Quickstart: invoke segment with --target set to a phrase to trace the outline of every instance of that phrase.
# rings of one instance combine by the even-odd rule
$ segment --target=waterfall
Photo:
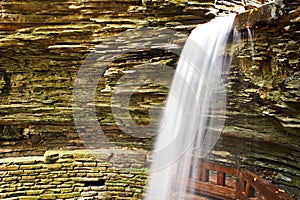
[[[254,47],[254,42],[251,30],[249,30],[251,29],[247,27],[248,39],[249,43],[250,41],[251,49],[251,57],[253,62],[254,60],[253,61],[254,58],[254,52],[255,54]]]
[[[225,120],[226,110],[226,93],[224,83],[222,80],[222,69],[225,62],[224,52],[226,48],[228,37],[231,32],[235,15],[231,15],[226,17],[217,17],[208,23],[197,26],[192,32],[186,42],[180,57],[166,103],[152,156],[153,161],[151,167],[149,181],[147,187],[146,200],[193,199],[193,187],[192,182],[188,179],[196,180],[197,174],[197,165],[198,159],[206,156],[215,145],[220,135]]]

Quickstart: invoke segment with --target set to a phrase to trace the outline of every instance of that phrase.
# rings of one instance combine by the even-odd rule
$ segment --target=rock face
[[[298,92],[300,87],[299,70],[299,21],[297,21],[300,11],[295,2],[285,2],[286,6],[282,11],[283,15],[274,21],[257,25],[241,32],[242,42],[238,45],[239,50],[231,67],[230,72],[228,86],[228,117],[223,134],[223,139],[219,144],[220,150],[225,150],[239,156],[231,159],[240,164],[262,170],[264,174],[268,174],[270,179],[273,173],[279,173],[273,176],[273,181],[295,194],[294,198],[299,199],[299,138],[299,96]]]
[[[88,114],[79,108],[94,109],[96,121],[100,123],[105,135],[101,135],[113,144],[136,148],[152,149],[154,133],[147,132],[156,126],[159,112],[164,103],[180,52],[189,33],[198,24],[205,23],[216,16],[232,12],[241,12],[249,8],[248,17],[255,11],[259,3],[254,1],[245,4],[235,1],[209,1],[120,0],[116,1],[98,0],[89,0],[19,1],[8,0],[0,2],[0,119],[1,157],[24,155],[42,155],[45,150],[59,148],[72,149],[88,147],[97,148],[98,140],[93,140],[94,129],[83,121]],[[299,173],[299,80],[299,3],[294,0],[282,2],[285,6],[279,10],[277,19],[252,25],[250,29],[241,30],[242,39],[239,43],[231,66],[228,72],[228,114],[225,128],[216,150],[230,152],[229,156],[212,155],[213,159],[247,166],[268,174],[276,174],[268,177],[297,197],[300,192]],[[74,95],[74,88],[80,82],[82,86],[78,96]],[[78,77],[78,72],[84,69],[89,69],[85,76]],[[73,109],[79,119],[74,127]],[[134,127],[141,132],[139,136],[137,132],[129,132]],[[253,45],[249,38],[252,33]]]
[[[96,46],[103,43],[106,37],[109,45],[109,39],[115,39],[113,35],[128,29],[136,29],[141,27],[168,26],[184,30],[197,24],[211,19],[213,15],[203,18],[205,11],[200,13],[189,11],[188,8],[201,7],[200,5],[178,5],[174,4],[157,7],[156,3],[148,3],[132,0],[119,1],[115,2],[109,1],[59,1],[50,2],[44,1],[24,1],[20,3],[13,1],[1,2],[1,26],[0,30],[1,46],[0,88],[1,100],[1,123],[4,129],[7,124],[14,124],[20,132],[31,125],[42,124],[55,124],[72,125],[72,90],[76,74],[84,60],[93,49],[101,48]],[[155,54],[146,52],[143,54],[135,57],[131,55],[132,65],[136,65],[147,62],[157,62],[161,60],[170,60],[167,51],[164,59],[160,51]],[[116,61],[115,67],[111,67],[109,77],[101,79],[106,83],[119,77],[122,73],[121,69],[126,65],[130,67],[124,58],[122,62]],[[101,94],[101,104],[110,105],[110,96],[105,93]],[[109,120],[106,110],[103,106],[99,119]],[[114,45],[107,47],[105,54],[110,56],[109,47],[113,51],[120,44],[116,41]],[[170,44],[171,40],[165,35],[161,44],[157,40],[156,45]],[[183,44],[186,35],[182,35],[177,43]],[[142,39],[139,43],[145,42]],[[182,14],[177,16],[177,12]],[[113,72],[116,68],[118,72]]]
[[[50,3],[45,1],[6,1],[0,3],[1,8],[0,33],[1,42],[0,49],[1,56],[0,63],[0,78],[1,112],[0,121],[2,133],[0,137],[4,139],[27,138],[31,137],[36,138],[44,133],[52,134],[54,138],[59,138],[56,146],[73,148],[76,138],[72,137],[76,134],[73,122],[72,96],[73,88],[77,73],[87,57],[93,52],[101,58],[105,53],[106,58],[115,55],[117,48],[119,56],[123,51],[131,51],[124,54],[122,59],[109,61],[110,66],[99,82],[96,100],[97,117],[108,135],[112,135],[115,143],[122,144],[125,140],[139,147],[151,146],[148,139],[137,138],[124,134],[117,128],[111,112],[111,87],[115,85],[115,81],[125,74],[129,74],[132,67],[145,64],[154,65],[162,64],[173,68],[189,31],[198,24],[206,22],[214,17],[213,13],[217,12],[212,2],[168,2],[126,0],[122,1],[64,1],[58,0]],[[131,103],[130,113],[141,125],[149,123],[148,111],[150,104],[160,108],[167,94],[167,88],[148,84],[142,87],[142,92],[137,92]],[[152,32],[143,31],[136,31],[140,34],[131,34],[133,38],[129,41],[131,48],[123,49],[119,48],[121,42],[128,39],[128,35],[115,35],[126,30],[135,30],[143,27],[153,27]],[[153,50],[145,49],[142,54],[138,46],[150,42],[148,47],[152,45]],[[65,137],[72,138],[62,144],[61,139]],[[172,34],[163,33],[167,30],[173,30]],[[172,76],[168,75],[167,82],[171,82]],[[157,37],[157,41],[151,41],[153,37]],[[44,138],[37,141],[43,143]],[[44,146],[52,146],[44,142]],[[13,130],[8,133],[4,130]]]

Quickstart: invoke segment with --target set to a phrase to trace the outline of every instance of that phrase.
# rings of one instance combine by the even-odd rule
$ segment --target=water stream
[[[253,35],[250,29],[251,28],[247,28],[248,38],[248,40],[251,46],[251,58],[253,62],[254,60],[253,61],[254,58],[254,52],[255,54],[254,49],[254,44]]]
[[[224,54],[228,38],[232,30],[235,15],[231,15],[226,17],[218,17],[208,23],[197,26],[192,32],[186,42],[180,57],[167,100],[161,122],[154,150],[152,156],[153,161],[151,167],[150,177],[147,189],[146,200],[192,199],[193,191],[193,185],[190,179],[196,180],[198,168],[197,165],[198,159],[207,155],[217,142],[224,124],[226,112],[226,92],[222,75],[226,56]]]

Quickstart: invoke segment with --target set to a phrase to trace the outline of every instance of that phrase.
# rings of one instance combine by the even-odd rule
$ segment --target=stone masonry
[[[99,150],[89,151],[85,150],[69,151],[47,151],[44,156],[9,158],[0,160],[0,199],[20,200],[73,199],[140,199],[142,198],[147,176],[147,172],[148,156],[143,152],[107,149],[105,150]]]

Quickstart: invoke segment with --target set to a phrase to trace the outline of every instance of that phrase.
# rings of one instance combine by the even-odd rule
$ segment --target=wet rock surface
[[[283,9],[284,15],[275,20],[264,25],[257,25],[241,32],[242,42],[235,60],[231,66],[228,85],[228,108],[226,125],[217,149],[231,152],[234,156],[227,160],[229,163],[233,160],[240,165],[245,165],[253,171],[257,171],[267,178],[272,180],[286,190],[293,194],[295,199],[299,199],[299,143],[299,97],[297,94],[300,88],[298,75],[299,69],[299,49],[298,45],[299,37],[299,25],[296,19],[299,14],[299,10],[294,2],[286,5],[285,9]],[[293,49],[291,54],[288,49]]]
[[[197,7],[202,10],[203,3],[184,2],[179,4],[172,2],[158,4],[152,1],[146,2],[131,0],[112,2],[98,0],[100,1],[55,1],[50,3],[45,1],[25,1],[21,2],[9,1],[1,2],[1,21],[0,74],[1,116],[0,123],[5,130],[12,125],[17,127],[21,133],[16,137],[25,139],[32,135],[49,135],[53,134],[53,138],[64,138],[65,134],[70,135],[76,134],[73,123],[72,95],[74,82],[78,71],[87,57],[94,53],[103,62],[106,58],[110,57],[108,68],[99,83],[97,90],[98,118],[107,134],[111,134],[115,139],[120,137],[119,143],[126,143],[123,139],[128,139],[129,143],[137,139],[142,147],[149,146],[148,140],[140,142],[141,139],[125,136],[116,127],[111,114],[111,88],[119,78],[126,74],[130,74],[132,67],[142,68],[145,63],[155,66],[162,64],[174,67],[183,44],[189,31],[199,23],[206,22],[215,16],[208,14],[213,7],[212,3],[208,1],[202,12],[193,12],[188,10]],[[152,104],[162,105],[167,93],[167,88],[151,85],[147,87],[141,88],[143,96],[138,92],[135,96],[136,101],[130,111],[141,124],[149,123],[148,108],[152,100],[157,102]],[[129,42],[127,37],[130,33],[113,36],[126,30],[139,33],[131,36]],[[144,27],[156,27],[153,31],[139,30]],[[59,126],[67,127],[67,132],[61,132]],[[143,51],[138,45],[143,45],[149,43]],[[124,57],[114,61],[114,56]],[[2,138],[8,139],[5,132]],[[169,30],[174,30],[170,37]],[[173,78],[168,75],[168,82]],[[149,101],[145,99],[147,93]],[[28,129],[35,130],[28,133]],[[129,55],[120,55],[125,52]],[[65,146],[70,146],[67,141]],[[60,149],[64,145],[58,145]],[[152,50],[146,49],[151,46]],[[140,108],[135,110],[134,106]]]
[[[93,136],[86,125],[74,127],[73,110],[73,89],[76,81],[84,83],[87,77],[78,78],[77,74],[83,65],[92,70],[102,69],[103,75],[99,78],[93,103],[81,98],[82,102],[95,107],[97,118],[105,135],[114,145],[135,148],[151,149],[155,132],[149,134],[145,127],[153,122],[154,126],[158,119],[149,115],[150,110],[156,117],[163,106],[180,52],[189,33],[198,24],[204,23],[218,15],[223,15],[230,12],[239,12],[259,7],[259,2],[248,2],[247,6],[243,2],[222,1],[185,1],[146,1],[130,0],[110,1],[100,0],[66,1],[60,0],[50,1],[16,1],[8,0],[0,2],[0,134],[1,141],[0,156],[41,155],[48,149],[78,149],[97,146],[92,139],[84,140]],[[299,142],[299,80],[299,3],[295,1],[283,1],[282,13],[274,20],[257,24],[241,31],[242,37],[237,49],[233,63],[228,74],[228,108],[226,125],[216,150],[228,152],[233,156],[213,155],[215,161],[243,165],[259,172],[293,194],[295,199],[299,198]],[[141,130],[141,134],[128,133],[132,127],[126,122],[129,118],[133,119],[134,125]],[[131,93],[128,104],[124,104],[124,99],[128,98]],[[78,101],[74,109],[79,109],[81,105]],[[249,38],[249,32],[252,33],[253,45]],[[248,10],[248,17],[254,11]],[[88,88],[94,85],[82,84]]]

